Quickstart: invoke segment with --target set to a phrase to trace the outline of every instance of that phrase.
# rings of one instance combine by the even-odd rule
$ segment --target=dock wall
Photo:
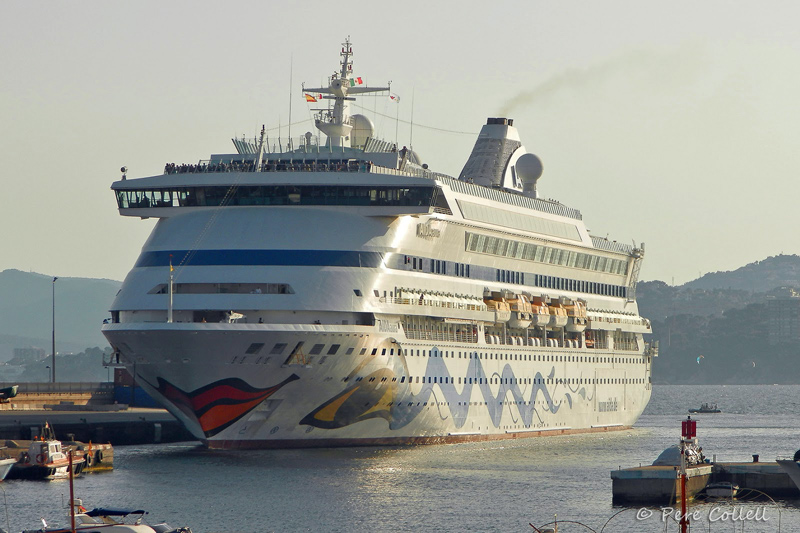
[[[687,468],[687,494],[690,499],[701,493],[708,483],[730,482],[744,489],[754,489],[771,497],[792,498],[800,498],[800,492],[784,469],[775,462],[755,462],[751,463],[717,463],[694,466]],[[677,466],[645,466],[611,471],[613,498],[614,503],[623,504],[652,504],[669,505],[680,501],[680,487]]]

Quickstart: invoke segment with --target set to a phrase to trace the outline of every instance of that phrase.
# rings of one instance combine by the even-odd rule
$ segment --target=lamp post
[[[52,377],[51,382],[55,383],[56,379],[55,362],[55,357],[56,353],[55,346],[55,283],[59,277],[53,277],[52,284],[52,358],[51,363]]]

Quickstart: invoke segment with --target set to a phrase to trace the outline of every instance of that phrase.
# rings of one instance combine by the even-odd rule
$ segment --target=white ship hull
[[[139,327],[121,324],[107,326],[105,333],[113,345],[127,345],[136,353],[148,354],[136,366],[137,384],[165,405],[198,438],[213,448],[309,447],[319,446],[436,443],[513,438],[630,428],[649,401],[648,369],[639,355],[597,351],[589,357],[584,352],[542,348],[483,346],[452,343],[429,344],[417,341],[402,341],[402,333],[379,333],[376,328],[293,325],[164,324]],[[269,347],[279,344],[293,346],[302,340],[308,345],[324,344],[320,354],[287,362],[287,354],[268,355]],[[245,355],[247,348],[257,341],[265,345],[264,353]],[[600,364],[560,360],[570,358],[608,361]],[[335,356],[325,356],[334,344],[340,345]]]

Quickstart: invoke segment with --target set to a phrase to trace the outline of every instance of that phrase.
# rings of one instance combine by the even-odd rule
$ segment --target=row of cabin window
[[[408,376],[408,383],[425,384],[513,384],[521,385],[540,384],[587,385],[631,384],[645,384],[645,378],[496,378],[466,378],[458,377],[457,379],[449,376],[442,377],[434,376]],[[399,380],[400,384],[406,382],[406,376],[402,376]],[[368,382],[375,382],[377,377],[369,377]],[[363,380],[364,376],[359,376],[354,381],[359,382]],[[383,377],[379,382],[386,382],[389,378]],[[342,379],[344,383],[350,380],[348,376]],[[391,381],[399,381],[396,377]]]
[[[646,359],[642,357],[632,358],[620,358],[589,356],[565,355],[537,355],[529,354],[505,353],[459,352],[457,358],[474,358],[493,360],[513,360],[551,362],[587,362],[591,363],[644,364]],[[411,356],[456,358],[455,352],[444,351],[437,352],[414,349],[403,349],[402,355]],[[263,348],[265,343],[252,343],[245,352],[247,355],[258,354]],[[281,355],[287,347],[287,343],[275,343],[269,355]],[[317,355],[323,352],[325,344],[314,344],[307,355]],[[328,349],[326,355],[336,355],[341,348],[341,344],[332,344]],[[351,355],[355,348],[351,347],[345,351],[345,355]],[[395,356],[395,348],[389,348],[388,355]],[[359,355],[365,355],[368,348],[361,348]],[[373,348],[370,355],[378,355],[378,348]],[[381,355],[387,355],[387,348],[381,348]],[[401,349],[397,349],[397,356],[401,354]]]
[[[496,277],[496,281],[507,283],[520,284],[525,284],[525,277],[524,273],[509,270],[497,269]]]
[[[582,292],[601,295],[619,297],[627,297],[627,288],[622,286],[559,277],[540,275],[534,275],[533,285],[540,287],[571,291],[576,292]]]
[[[507,239],[486,235],[467,232],[465,250],[469,251],[542,263],[560,265],[587,270],[623,275],[627,274],[628,264],[627,260],[616,259],[598,255]]]
[[[562,277],[528,273],[503,269],[493,269],[473,265],[473,274],[470,273],[470,265],[442,260],[430,259],[405,255],[404,260],[407,269],[421,272],[426,270],[425,265],[429,264],[427,268],[431,273],[478,279],[490,280],[491,271],[494,270],[494,281],[522,285],[529,284],[536,287],[617,297],[627,297],[627,287]],[[481,270],[488,271],[481,274]]]
[[[447,351],[433,352],[429,353],[424,350],[405,349],[402,354],[407,356],[467,358],[472,359],[474,358],[492,360],[512,360],[529,361],[552,362],[576,362],[599,363],[632,364],[645,364],[645,357],[628,358],[620,358],[589,356],[563,355],[536,355],[530,354],[504,353],[462,352],[452,352]],[[385,348],[382,354],[385,355]]]

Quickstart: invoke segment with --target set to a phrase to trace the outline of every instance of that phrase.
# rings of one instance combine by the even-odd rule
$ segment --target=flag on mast
[[[400,99],[401,98],[397,95],[393,93],[390,93],[389,95],[390,99],[391,99],[396,102],[399,103]]]
[[[317,102],[317,99],[313,96],[309,94],[305,94],[306,101],[309,102]]]

